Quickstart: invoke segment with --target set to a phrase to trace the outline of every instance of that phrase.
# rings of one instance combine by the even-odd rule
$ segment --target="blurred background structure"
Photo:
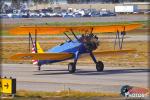
[[[148,5],[150,4],[149,1],[150,0],[0,0],[0,18],[18,18],[27,17],[25,18],[34,17],[49,17],[53,16],[58,17],[67,15],[67,17],[80,17],[85,15],[87,17],[91,16],[98,17],[104,15],[104,16],[111,15],[116,15],[112,13],[113,12],[117,13],[116,12],[115,10],[117,5],[122,7],[118,8],[117,9],[125,9],[120,12],[130,13],[132,13],[131,12],[135,14],[140,13],[150,13],[150,11]],[[108,11],[110,11],[109,12],[105,12]],[[111,14],[110,12],[111,11]],[[117,12],[118,14],[118,11]]]

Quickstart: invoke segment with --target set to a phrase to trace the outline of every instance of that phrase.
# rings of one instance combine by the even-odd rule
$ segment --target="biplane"
[[[122,47],[123,41],[127,31],[133,30],[141,26],[141,24],[128,24],[126,25],[115,25],[95,26],[22,26],[9,30],[10,33],[15,34],[28,34],[29,36],[29,51],[31,51],[31,43],[32,45],[32,53],[19,53],[12,56],[9,58],[16,60],[31,60],[38,66],[38,70],[41,70],[41,66],[45,64],[49,64],[63,61],[71,59],[73,59],[73,62],[69,63],[68,66],[68,70],[70,73],[74,73],[76,70],[76,65],[78,60],[82,54],[87,54],[91,57],[93,61],[96,65],[96,70],[99,71],[103,71],[104,69],[104,64],[102,61],[98,61],[95,56],[95,54],[99,54],[99,55],[103,54],[107,54],[116,53],[114,54],[121,53],[127,53],[136,51],[132,49],[125,50],[127,49],[122,49]],[[47,50],[47,51],[44,52],[42,48],[40,46],[38,41],[37,40],[37,35],[40,34],[50,34],[48,35],[57,34],[63,34],[67,37],[67,41]],[[114,50],[110,51],[106,51],[94,52],[98,47],[100,43],[100,40],[96,33],[103,33],[101,34],[108,33],[112,33],[112,32],[116,34],[116,37],[114,43]],[[73,39],[68,35],[70,34],[75,38]],[[76,33],[80,33],[80,35],[76,35]],[[115,49],[116,45],[118,49],[117,50]],[[33,40],[33,35],[35,36]]]

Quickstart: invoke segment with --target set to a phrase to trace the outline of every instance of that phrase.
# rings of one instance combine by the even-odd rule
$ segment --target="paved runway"
[[[55,22],[59,23],[66,22],[64,23],[77,22],[81,23],[84,22],[119,22],[134,21],[144,21],[148,20],[149,17],[145,15],[117,15],[117,16],[101,17],[89,17],[73,18],[63,18],[59,17],[47,18],[6,18],[5,20],[5,18],[1,20],[2,24],[10,24],[8,25],[13,24],[38,24],[55,23]]]
[[[69,74],[67,70],[67,65],[58,65],[61,63],[57,63],[57,65],[45,65],[42,67],[42,71],[37,71],[37,67],[33,65],[29,64],[2,64],[2,76],[13,77],[17,79],[17,90],[23,89],[27,90],[40,91],[58,91],[71,89],[73,90],[88,91],[93,92],[91,91],[97,92],[95,91],[111,92],[115,92],[119,93],[120,91],[121,86],[126,85],[144,87],[148,88],[148,76],[150,72],[150,69],[144,68],[135,68],[131,68],[111,67],[105,66],[105,70],[102,72],[96,72],[95,65],[90,64],[92,65],[85,66],[78,65],[77,68],[77,72],[73,74]]]

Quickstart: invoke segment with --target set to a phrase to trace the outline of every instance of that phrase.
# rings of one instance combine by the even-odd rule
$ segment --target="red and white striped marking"
[[[131,94],[145,94],[150,91],[147,90],[149,89],[142,88],[138,88],[136,87],[129,90],[130,95]]]
[[[36,65],[38,64],[38,60],[32,60],[33,64]],[[32,53],[36,53],[35,50],[34,45],[32,48]]]

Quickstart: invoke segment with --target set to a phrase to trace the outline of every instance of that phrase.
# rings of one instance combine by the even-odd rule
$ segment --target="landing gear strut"
[[[76,64],[79,56],[79,52],[78,50],[75,54],[74,62],[73,63],[69,63],[68,66],[68,70],[70,73],[74,73],[76,70]]]
[[[74,63],[69,63],[68,66],[68,70],[70,73],[74,73],[76,70],[76,64]]]
[[[98,72],[103,71],[104,67],[104,65],[102,61],[97,61],[92,52],[90,52],[90,55],[96,65],[96,68]]]

